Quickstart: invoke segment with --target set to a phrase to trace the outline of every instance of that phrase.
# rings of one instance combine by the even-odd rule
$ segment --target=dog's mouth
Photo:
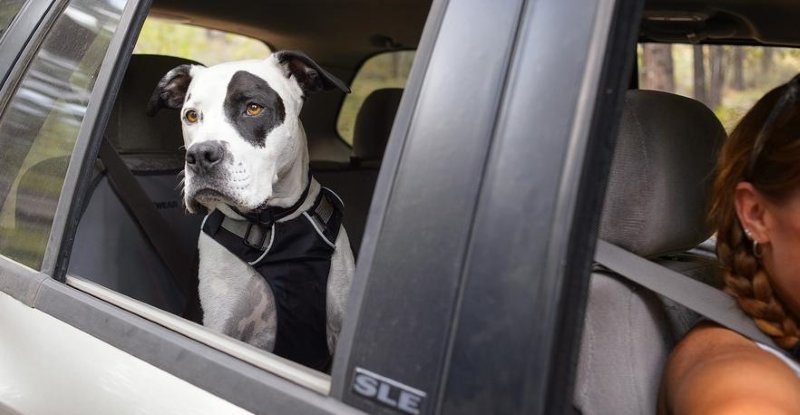
[[[225,203],[230,204],[236,200],[233,196],[214,188],[204,187],[197,190],[190,195],[190,198],[204,205],[211,205],[217,203]]]

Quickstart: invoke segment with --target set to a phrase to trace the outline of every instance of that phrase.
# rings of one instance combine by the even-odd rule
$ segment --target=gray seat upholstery
[[[600,237],[644,257],[650,258],[674,270],[711,284],[718,284],[716,261],[706,256],[687,252],[708,238],[710,233],[705,220],[709,190],[718,147],[726,136],[724,129],[713,113],[701,103],[680,96],[654,91],[629,91],[626,96],[624,112],[614,156],[601,224]],[[584,414],[642,414],[655,412],[662,368],[671,349],[679,338],[698,321],[699,316],[668,300],[662,298],[611,273],[599,269],[592,273],[579,359],[574,404],[577,411]]]
[[[340,195],[345,204],[344,225],[348,233],[354,253],[358,253],[382,157],[387,143],[403,90],[398,88],[388,88],[374,91],[366,98],[356,118],[351,163],[344,165],[312,165],[315,176],[323,185],[330,188]]]
[[[357,115],[354,129],[352,157],[357,160],[369,162],[380,162],[386,147],[403,91],[401,88],[385,88],[373,91],[365,100]]]
[[[202,216],[187,214],[183,206],[178,172],[183,168],[182,135],[177,111],[161,111],[154,117],[148,117],[145,113],[146,104],[156,84],[165,73],[176,66],[193,62],[175,57],[150,55],[134,55],[130,62],[106,130],[106,137],[122,157],[158,210],[178,237],[182,252],[190,254],[186,259],[191,260],[196,247]],[[187,301],[175,284],[175,280],[131,214],[111,187],[104,173],[97,169],[92,189],[78,228],[68,272],[91,280],[122,293],[168,311],[180,312]]]

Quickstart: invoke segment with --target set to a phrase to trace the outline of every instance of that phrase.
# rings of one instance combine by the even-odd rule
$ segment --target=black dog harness
[[[331,260],[343,215],[343,205],[338,196],[328,189],[322,187],[311,208],[291,220],[278,221],[296,211],[306,199],[311,181],[310,177],[308,184],[295,206],[285,209],[270,207],[256,214],[242,214],[245,220],[233,219],[216,210],[207,216],[202,227],[203,231],[239,258],[249,264],[263,276],[271,289],[275,299],[277,318],[277,329],[274,353],[278,355],[318,370],[329,371],[332,356],[328,350],[326,335],[326,292]]]

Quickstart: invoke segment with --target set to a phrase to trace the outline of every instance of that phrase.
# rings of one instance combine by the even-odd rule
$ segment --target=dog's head
[[[210,209],[224,203],[244,211],[252,211],[265,206],[273,196],[274,186],[283,174],[295,164],[307,159],[305,137],[299,118],[304,99],[314,92],[335,89],[349,92],[349,88],[341,81],[327,72],[303,53],[291,51],[280,51],[272,54],[265,60],[237,61],[206,67],[195,65],[181,65],[168,72],[159,82],[148,104],[147,113],[153,115],[161,108],[179,109],[186,152],[184,187],[184,197],[187,208],[193,212],[201,210],[201,206]]]

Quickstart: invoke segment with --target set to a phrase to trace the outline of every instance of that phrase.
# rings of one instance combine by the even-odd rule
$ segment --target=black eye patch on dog
[[[232,77],[228,85],[226,97],[224,101],[224,111],[228,119],[243,139],[258,147],[263,147],[268,133],[285,121],[285,108],[282,100],[276,91],[272,89],[265,80],[247,71],[238,71]],[[256,104],[263,107],[263,111],[259,114],[254,116],[248,115],[246,109],[249,104]]]

